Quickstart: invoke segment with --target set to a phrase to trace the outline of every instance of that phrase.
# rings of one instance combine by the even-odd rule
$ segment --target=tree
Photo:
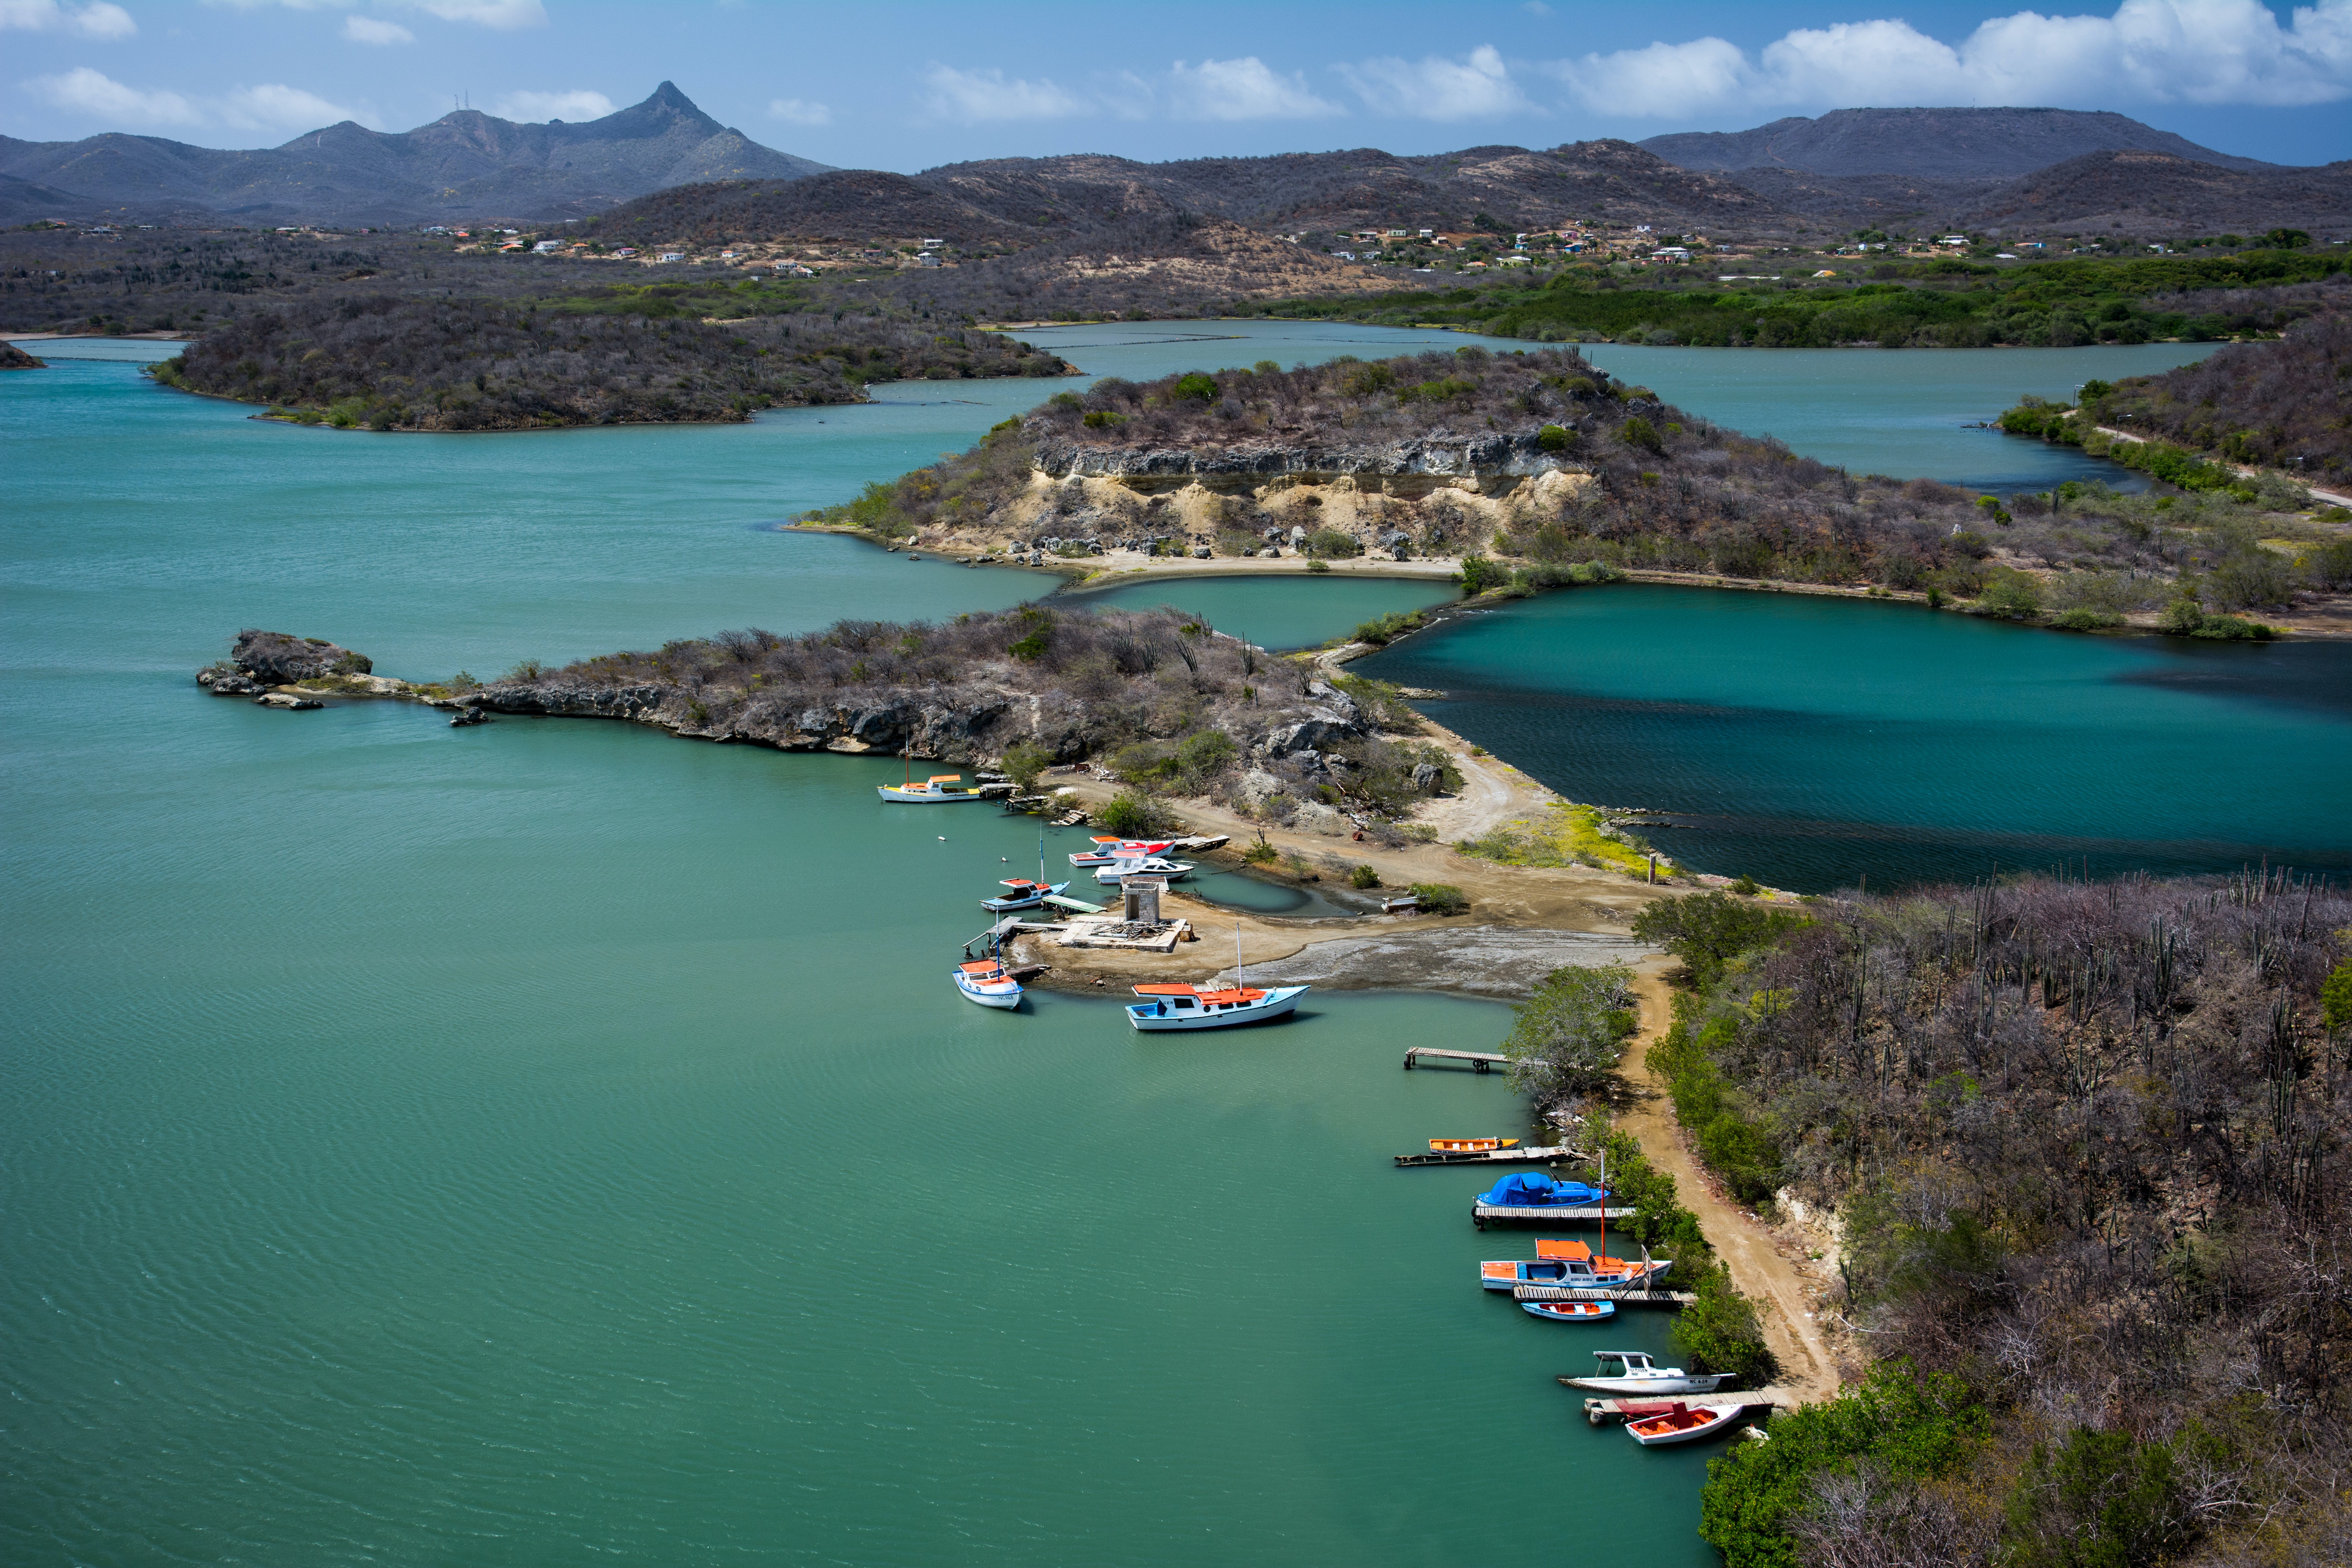
[[[1627,446],[1658,454],[1664,451],[1663,440],[1654,425],[1645,416],[1634,416],[1624,420],[1618,432],[1619,439]]]
[[[1637,939],[1662,945],[1684,962],[1694,984],[1703,990],[1714,984],[1730,961],[1743,953],[1767,945],[1784,933],[1811,923],[1809,918],[1797,912],[1748,903],[1718,890],[1651,902],[1637,914],[1632,927]]]
[[[1598,968],[1566,966],[1553,971],[1517,1010],[1517,1020],[1503,1048],[1510,1058],[1513,1083],[1542,1103],[1592,1090],[1615,1070],[1626,1039],[1635,1028],[1630,970],[1619,963]]]
[[[1055,759],[1045,748],[1031,742],[1023,741],[1016,742],[1006,750],[1003,759],[1003,769],[1024,795],[1034,793],[1039,776]]]

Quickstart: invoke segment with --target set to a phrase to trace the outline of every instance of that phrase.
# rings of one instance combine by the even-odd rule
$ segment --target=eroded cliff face
[[[1145,479],[1172,477],[1241,479],[1260,484],[1277,479],[1326,483],[1340,478],[1391,477],[1522,478],[1568,469],[1572,466],[1542,447],[1535,432],[1496,432],[1458,435],[1437,432],[1421,437],[1367,443],[1287,444],[1248,438],[1213,447],[1189,445],[1117,447],[1071,441],[1046,441],[1035,447],[1035,467],[1048,478],[1095,477]]]

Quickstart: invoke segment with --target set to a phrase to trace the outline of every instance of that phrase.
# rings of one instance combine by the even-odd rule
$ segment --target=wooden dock
[[[1546,1224],[1597,1224],[1604,1220],[1612,1222],[1632,1219],[1639,1214],[1638,1208],[1630,1206],[1619,1208],[1543,1206],[1502,1206],[1475,1202],[1473,1208],[1474,1223],[1481,1230],[1490,1222],[1522,1220]]]
[[[1680,1308],[1696,1303],[1697,1298],[1694,1292],[1627,1288],[1552,1286],[1520,1284],[1513,1289],[1515,1301],[1610,1301],[1631,1305]]]
[[[1420,1059],[1460,1060],[1471,1062],[1475,1072],[1485,1074],[1495,1065],[1507,1065],[1509,1058],[1504,1055],[1426,1047],[1410,1047],[1404,1055],[1403,1066],[1406,1070],[1413,1070]]]
[[[1582,1402],[1588,1422],[1595,1426],[1627,1419],[1628,1407],[1649,1411],[1677,1400],[1690,1405],[1738,1403],[1746,1410],[1768,1410],[1793,1407],[1798,1402],[1785,1390],[1773,1388],[1751,1391],[1727,1391],[1708,1394],[1649,1395],[1616,1398],[1588,1397]]]
[[[1592,1156],[1566,1146],[1506,1149],[1482,1152],[1453,1152],[1395,1155],[1395,1164],[1402,1167],[1490,1163],[1538,1163],[1555,1161],[1589,1161]]]

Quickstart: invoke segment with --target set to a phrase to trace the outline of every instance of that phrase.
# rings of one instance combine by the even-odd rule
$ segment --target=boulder
[[[230,660],[250,677],[268,685],[289,684],[325,675],[357,675],[372,673],[373,662],[364,656],[324,640],[248,628],[240,632],[231,650]]]
[[[199,684],[217,696],[256,697],[263,694],[269,689],[239,672],[217,672],[208,669],[199,673],[196,679]]]
[[[1422,763],[1415,765],[1412,773],[1412,784],[1418,793],[1433,795],[1441,793],[1444,781],[1443,771],[1434,763]]]
[[[322,708],[326,705],[316,700],[282,692],[269,692],[253,700],[258,705],[286,710],[314,710]]]

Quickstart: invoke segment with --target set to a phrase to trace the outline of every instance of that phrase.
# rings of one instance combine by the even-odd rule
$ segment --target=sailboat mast
[[[1242,951],[1242,932],[1241,922],[1236,920],[1236,974],[1235,986],[1236,992],[1244,988]]]
[[[1600,1157],[1600,1182],[1601,1191],[1599,1195],[1601,1244],[1597,1260],[1602,1262],[1606,1260],[1606,1209],[1608,1205],[1609,1196],[1606,1185],[1606,1151],[1604,1143]]]

